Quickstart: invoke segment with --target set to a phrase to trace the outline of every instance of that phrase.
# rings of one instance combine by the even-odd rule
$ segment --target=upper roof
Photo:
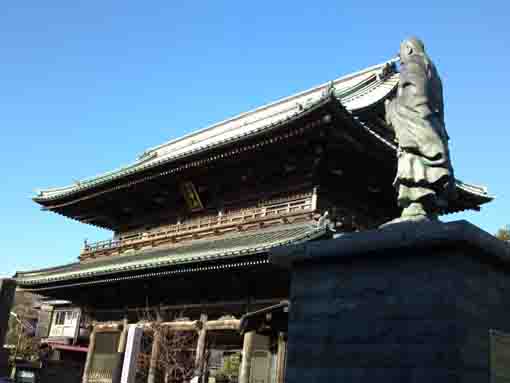
[[[279,246],[299,243],[324,236],[327,232],[327,228],[314,222],[306,223],[283,225],[275,227],[225,235],[220,238],[197,240],[185,245],[152,249],[142,249],[123,256],[108,257],[93,261],[74,263],[57,267],[26,272],[17,272],[14,277],[19,287],[28,289],[44,290],[46,285],[50,289],[78,284],[102,283],[127,279],[150,277],[170,272],[162,272],[160,268],[189,265],[186,269],[179,268],[179,272],[188,272],[198,270],[205,270],[209,268],[202,265],[206,262],[225,260],[261,253],[266,253],[269,249]],[[135,271],[136,275],[125,275]],[[218,266],[210,266],[214,268],[223,268]]]
[[[395,64],[397,60],[393,59],[386,62],[340,78],[218,123],[206,128],[148,150],[133,164],[65,187],[40,191],[33,199],[47,208],[52,210],[112,191],[172,173],[176,170],[187,168],[186,161],[196,155],[209,152],[216,148],[243,141],[255,136],[276,130],[306,116],[319,108],[332,104],[344,114],[362,132],[389,149],[393,153],[397,153],[397,147],[391,136],[372,126],[372,122],[362,116],[369,115],[396,89],[399,81],[399,75]],[[492,200],[485,187],[467,184],[456,179],[456,186],[460,198],[441,213],[449,213],[466,209],[479,209],[479,206]],[[222,156],[213,155],[210,159],[214,160]],[[373,121],[377,125],[381,122]]]
[[[147,150],[133,164],[63,187],[39,190],[34,198],[36,202],[42,203],[51,201],[93,188],[147,169],[177,160],[204,150],[208,150],[225,143],[234,141],[262,131],[304,112],[310,107],[324,99],[325,94],[333,93],[350,113],[362,110],[378,102],[388,96],[397,86],[399,76],[397,72],[388,70],[396,60],[389,61],[337,79],[285,98],[212,125],[203,129]]]

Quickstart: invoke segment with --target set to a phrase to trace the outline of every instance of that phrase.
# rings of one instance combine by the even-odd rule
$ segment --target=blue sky
[[[497,199],[478,213],[467,213],[450,216],[446,220],[465,218],[492,233],[510,221],[510,208],[508,171],[509,133],[509,4],[504,1],[456,1],[390,2],[332,1],[328,2],[264,1],[251,2],[233,1],[42,1],[1,1],[0,8],[0,168],[2,176],[0,195],[0,275],[11,275],[17,270],[26,270],[73,262],[78,255],[83,239],[96,240],[109,238],[109,233],[39,209],[30,199],[37,188],[59,186],[127,164],[145,149],[244,111],[393,57],[402,39],[414,33],[423,39],[442,76],[445,88],[446,117],[456,175],[464,181],[487,185]]]

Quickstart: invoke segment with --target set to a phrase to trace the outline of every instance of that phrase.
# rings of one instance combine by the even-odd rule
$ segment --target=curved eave
[[[489,195],[485,187],[476,185],[468,184],[456,179],[455,181],[457,194],[457,198],[449,203],[448,208],[443,210],[441,214],[447,214],[464,211],[465,210],[480,210],[481,206],[494,200],[494,196]]]
[[[321,108],[326,107],[333,101],[341,110],[342,115],[352,118],[353,122],[370,137],[372,142],[377,142],[389,152],[396,153],[397,147],[390,137],[377,133],[378,129],[374,129],[368,122],[362,120],[358,117],[366,111],[379,105],[392,94],[398,84],[399,76],[392,65],[382,65],[370,72],[364,72],[362,80],[352,83],[348,87],[341,83],[335,84],[331,83],[328,88],[323,86],[320,97],[305,105],[300,105],[298,109],[278,120],[273,120],[270,124],[261,125],[254,129],[235,135],[231,135],[222,140],[206,142],[202,145],[193,145],[190,150],[183,151],[175,155],[153,158],[149,156],[145,160],[115,172],[108,173],[100,177],[71,186],[63,188],[49,190],[32,199],[38,203],[51,210],[71,203],[75,203],[92,196],[98,188],[105,188],[98,195],[120,187],[129,186],[128,177],[132,177],[142,172],[162,169],[175,162],[188,161],[212,150],[227,146],[280,129],[305,117]],[[457,180],[456,185],[459,198],[440,213],[445,214],[470,209],[479,210],[481,205],[491,201],[495,198],[488,194],[486,188],[474,185],[467,184]],[[142,182],[146,179],[142,177],[135,182]],[[170,172],[157,173],[156,177]],[[110,189],[106,189],[111,185],[116,185]]]
[[[83,284],[98,283],[117,280],[139,278],[169,274],[213,269],[218,266],[210,266],[211,262],[228,261],[237,262],[242,257],[264,253],[273,248],[279,246],[301,243],[321,237],[327,234],[327,228],[318,226],[314,223],[305,223],[286,226],[226,236],[216,240],[204,240],[180,247],[146,250],[141,250],[127,255],[114,257],[83,263],[75,263],[57,267],[27,272],[17,272],[14,277],[19,287],[26,289],[44,289],[61,288],[71,283]],[[175,268],[169,272],[167,268]],[[180,267],[176,272],[175,267]]]
[[[469,184],[455,178],[455,184],[457,195],[457,199],[450,201],[448,207],[441,210],[439,214],[447,214],[464,211],[465,210],[480,210],[481,206],[494,200],[495,197],[490,195],[486,187],[472,184]],[[380,134],[369,124],[361,119],[354,113],[350,113],[351,116],[354,122],[370,136],[374,138],[383,146],[396,156],[397,150],[397,145],[391,138]]]
[[[490,195],[486,187],[477,185],[469,184],[455,178],[455,186],[457,194],[457,198],[449,202],[449,206],[439,211],[440,214],[447,214],[460,212],[466,210],[480,210],[481,206],[494,200],[494,196]],[[397,149],[397,144],[389,137],[384,137],[377,133],[375,129],[352,113],[351,116],[361,129],[362,129],[369,135],[375,138],[383,146],[390,150],[396,157]]]
[[[298,97],[290,111],[276,114],[281,115],[281,119],[268,118],[269,123],[265,125],[258,121],[251,130],[239,129],[239,134],[223,134],[224,139],[211,138],[194,145],[192,141],[189,146],[162,156],[149,155],[126,167],[86,180],[78,182],[73,185],[39,191],[37,195],[33,197],[34,201],[44,206],[51,202],[58,201],[79,193],[83,193],[104,185],[133,175],[142,172],[204,152],[214,149],[223,145],[248,138],[286,124],[304,116],[321,104],[329,94],[334,94],[342,103],[346,109],[352,112],[370,107],[388,96],[398,83],[398,73],[392,72],[383,74],[382,68],[387,68],[393,61],[371,68],[356,75],[361,77],[360,81],[353,83],[352,75],[348,80],[352,83],[348,87],[342,82],[346,79],[340,79],[330,83],[330,88],[325,84],[313,89],[316,98],[306,101],[307,91],[297,95],[304,97],[303,103],[297,102],[302,99]]]
[[[388,161],[395,161],[397,149],[396,143],[392,141],[391,137],[382,135],[376,132],[376,130],[367,123],[362,121],[356,114],[358,112],[351,112],[346,109],[341,101],[332,93],[327,94],[317,102],[309,106],[302,111],[291,116],[284,120],[241,137],[234,137],[227,141],[218,143],[213,146],[196,149],[195,154],[199,154],[224,145],[228,145],[233,142],[241,142],[246,139],[255,137],[259,134],[265,134],[272,130],[277,130],[289,124],[294,123],[314,112],[318,112],[317,116],[329,113],[334,110],[338,112],[342,119],[349,119],[352,124],[356,125],[367,141],[379,145],[380,149],[374,150],[386,149],[381,152],[386,152]],[[440,213],[445,214],[457,212],[470,209],[475,210],[480,210],[481,205],[492,201],[494,197],[490,196],[485,187],[465,183],[456,179],[456,186],[458,198],[451,201],[447,208],[443,209]],[[394,87],[390,87],[382,81],[378,87],[371,83],[372,92],[379,92],[376,97],[370,95],[370,93],[365,92],[363,97],[371,97],[374,105],[378,102],[380,103],[389,93],[393,91]],[[63,205],[51,206],[47,209],[59,208],[68,204],[78,202],[80,199],[68,202]],[[351,96],[353,100],[360,100],[353,92]],[[166,170],[154,176],[164,175],[169,172]],[[391,79],[395,86],[399,83],[394,81],[394,75]],[[379,91],[381,87],[385,88],[383,93]],[[129,183],[122,185],[128,187]],[[140,181],[144,181],[143,177]]]
[[[172,173],[178,169],[188,167],[181,165],[170,170],[160,171],[160,169],[166,169],[176,161],[183,160],[185,164],[198,156],[219,148],[228,147],[235,143],[240,143],[248,139],[264,135],[272,131],[276,131],[300,120],[319,110],[330,103],[332,99],[331,94],[326,94],[316,102],[305,107],[300,111],[286,117],[286,118],[255,130],[249,133],[245,133],[238,136],[231,137],[223,141],[215,142],[214,144],[198,147],[175,157],[167,158],[152,162],[138,168],[133,168],[125,172],[120,176],[99,182],[93,185],[82,186],[59,195],[46,198],[34,197],[33,200],[49,210],[69,204],[67,201],[61,205],[58,203],[68,198],[72,198],[79,194],[86,195],[93,194],[98,187],[108,186],[111,184],[116,186],[106,191],[119,189],[130,185],[130,182],[123,183],[122,180],[128,177],[135,175],[144,171],[149,171],[153,169],[160,172],[146,178],[142,177],[136,181],[138,183],[150,179]],[[82,198],[78,196],[77,201]],[[98,195],[105,192],[99,192]]]
[[[325,97],[315,103],[307,106],[301,111],[293,114],[284,119],[261,128],[247,134],[243,134],[209,145],[198,147],[194,149],[177,156],[169,157],[138,166],[125,169],[118,173],[112,174],[112,177],[106,179],[102,178],[87,184],[79,184],[65,188],[59,188],[59,195],[39,196],[32,197],[34,201],[44,206],[51,202],[57,201],[76,194],[86,192],[109,183],[114,182],[141,172],[153,169],[198,155],[236,142],[240,142],[246,139],[255,137],[262,134],[275,130],[294,122],[306,116],[313,111],[319,108],[328,101],[329,97]]]

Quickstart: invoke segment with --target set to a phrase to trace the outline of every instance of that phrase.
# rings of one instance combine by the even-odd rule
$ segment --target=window
[[[66,311],[65,314],[65,319],[64,324],[67,325],[72,325],[73,323],[73,312],[71,311]]]
[[[66,312],[62,311],[58,311],[54,314],[56,315],[55,320],[55,325],[64,325],[65,320],[65,316]]]
[[[78,320],[78,311],[57,311],[55,314],[55,325],[71,325]]]

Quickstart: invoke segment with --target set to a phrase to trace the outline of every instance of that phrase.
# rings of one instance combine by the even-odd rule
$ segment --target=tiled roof
[[[109,278],[123,273],[136,272],[159,269],[171,266],[180,266],[234,258],[266,252],[270,249],[278,246],[299,243],[320,237],[326,234],[327,229],[319,226],[314,222],[306,223],[287,225],[232,234],[228,234],[217,239],[197,240],[183,246],[141,250],[125,255],[114,256],[99,260],[80,263],[75,263],[58,267],[28,272],[18,272],[14,277],[20,287],[31,289],[40,285],[57,284],[93,278]]]
[[[384,69],[394,61],[390,61],[338,79],[257,109],[253,111],[245,113],[183,137],[148,150],[134,163],[116,170],[60,188],[41,190],[33,199],[38,202],[50,201],[101,185],[120,178],[124,177],[204,151],[269,130],[289,120],[305,114],[324,99],[325,94],[332,90],[335,96],[347,110],[351,112],[365,108],[379,101],[388,95],[398,84],[399,75],[395,72],[382,76]]]

